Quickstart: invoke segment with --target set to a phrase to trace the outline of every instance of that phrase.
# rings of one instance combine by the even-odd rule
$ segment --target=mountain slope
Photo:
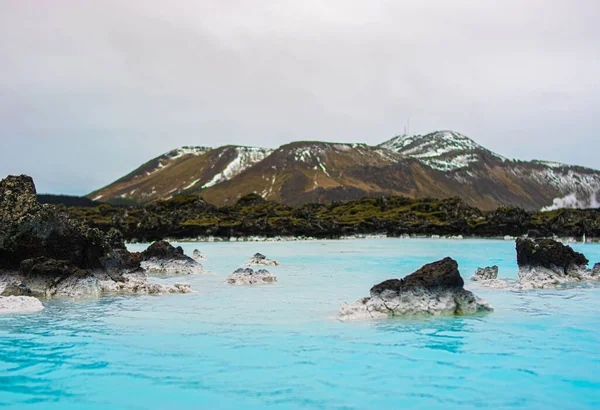
[[[451,180],[459,182],[464,187],[458,187],[456,191],[472,204],[485,208],[506,204],[520,206],[530,209],[553,208],[568,205],[579,207],[592,207],[597,206],[600,193],[600,171],[548,161],[526,161],[510,160],[486,149],[464,135],[451,131],[437,131],[426,135],[398,136],[379,145],[410,158],[416,159],[426,167],[441,171],[440,183],[451,184]]]
[[[97,201],[110,202],[116,202],[129,201],[139,203],[145,203],[158,199],[165,199],[199,187],[209,187],[229,179],[268,156],[272,150],[260,148],[233,146],[226,146],[214,149],[203,147],[184,147],[162,155],[144,164],[129,174],[104,188],[90,193],[87,197]]]
[[[389,149],[405,156],[417,159],[424,164],[434,169],[442,171],[451,171],[467,167],[473,163],[486,161],[494,157],[498,159],[505,160],[506,159],[486,149],[467,137],[459,133],[451,131],[438,131],[424,135],[400,136],[395,137],[379,145],[381,147]]]
[[[210,202],[221,204],[233,203],[242,196],[254,192],[258,193],[266,199],[292,204],[352,199],[394,192],[378,185],[376,181],[369,181],[369,175],[376,169],[394,167],[403,157],[384,148],[370,147],[364,144],[352,144],[313,142],[296,142],[279,147],[266,159],[241,173],[230,180],[201,191],[204,198]]]
[[[401,195],[413,198],[435,197],[440,198],[459,196],[471,205],[483,209],[493,209],[503,205],[517,206],[532,210],[569,205],[583,207],[598,206],[600,190],[600,171],[545,161],[524,161],[510,160],[483,147],[464,135],[450,131],[438,131],[427,135],[397,136],[375,147],[362,144],[353,144],[314,142],[297,142],[284,145],[275,150],[230,146],[213,149],[199,147],[176,150],[150,161],[120,180],[87,196],[92,199],[104,201],[134,200],[141,203],[185,193],[199,193],[208,201],[217,205],[232,204],[245,194],[256,193],[267,199],[295,205],[311,202],[326,202],[384,195]]]

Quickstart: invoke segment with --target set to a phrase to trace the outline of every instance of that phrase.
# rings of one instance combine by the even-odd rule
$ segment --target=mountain
[[[206,188],[218,184],[231,178],[267,157],[273,151],[269,149],[237,146],[225,146],[215,149],[204,147],[183,147],[162,155],[147,162],[129,174],[109,185],[87,195],[91,200],[115,203],[137,203],[142,204],[158,199],[166,199],[193,189]]]
[[[564,206],[581,207],[597,206],[600,189],[600,171],[545,161],[526,161],[510,160],[483,147],[464,135],[451,131],[437,131],[426,135],[397,136],[377,146],[362,144],[332,143],[308,141],[290,143],[273,150],[261,148],[227,146],[213,149],[202,147],[185,147],[163,155],[150,161],[116,182],[87,196],[92,200],[110,202],[133,201],[140,203],[169,198],[175,195],[199,193],[209,202],[219,205],[233,204],[244,195],[257,192],[264,198],[295,206],[310,202],[325,202],[356,199],[364,197],[399,195],[415,198],[433,197],[442,198],[461,196],[468,204],[484,209],[494,209],[503,205],[517,206],[532,210]]]
[[[486,149],[467,137],[459,133],[450,131],[439,131],[424,135],[402,136],[394,137],[378,146],[389,149],[408,157],[414,158],[431,168],[441,171],[451,171],[469,167],[469,165],[479,162],[484,162],[494,158],[504,161],[505,158]]]
[[[447,185],[452,185],[454,180],[463,185],[456,192],[472,204],[487,209],[501,205],[519,206],[528,209],[556,209],[560,207],[584,208],[597,207],[600,193],[600,171],[578,166],[574,166],[548,161],[526,161],[510,160],[483,147],[464,135],[451,131],[438,131],[426,135],[398,136],[379,145],[410,158],[416,159],[428,168],[440,171],[438,182]]]
[[[228,204],[236,202],[240,197],[253,192],[260,194],[263,198],[294,205],[310,202],[325,202],[336,200],[358,199],[367,196],[391,194],[395,191],[381,186],[373,174],[375,170],[392,168],[403,161],[402,156],[384,148],[372,147],[362,144],[353,144],[314,142],[295,142],[282,146],[275,150],[264,160],[229,180],[202,191],[202,195],[207,201],[217,204]]]

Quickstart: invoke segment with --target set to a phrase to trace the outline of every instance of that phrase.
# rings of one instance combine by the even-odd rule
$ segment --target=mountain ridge
[[[228,145],[216,148],[202,147],[183,147],[154,158],[108,186],[87,195],[90,199],[107,202],[134,201],[141,204],[182,194],[200,194],[208,201],[218,205],[231,204],[246,194],[257,193],[266,199],[278,201],[294,206],[309,202],[325,202],[356,199],[373,196],[401,195],[413,198],[462,196],[468,204],[485,209],[492,209],[502,205],[517,206],[532,210],[555,206],[562,203],[589,206],[596,203],[600,189],[600,171],[580,166],[542,160],[524,161],[509,159],[493,152],[460,133],[447,129],[426,134],[397,136],[374,146],[368,144],[314,141],[297,141],[285,144],[275,149]]]

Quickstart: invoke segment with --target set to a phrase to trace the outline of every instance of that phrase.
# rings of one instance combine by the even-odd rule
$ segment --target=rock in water
[[[170,274],[174,275],[181,274],[199,274],[206,273],[202,265],[184,254],[183,250],[180,246],[176,248],[166,241],[157,241],[142,253],[142,259],[141,266],[150,273],[157,274]]]
[[[207,259],[204,254],[197,249],[196,248],[193,252],[193,259],[196,260],[207,260]]]
[[[74,297],[95,297],[106,291],[145,293],[188,292],[189,285],[165,285],[149,283],[145,274],[140,267],[141,254],[127,252],[121,233],[113,229],[106,233],[74,221],[51,205],[41,205],[37,200],[35,186],[30,176],[8,176],[0,182],[0,295],[9,296]]]
[[[230,284],[241,285],[247,285],[268,283],[272,283],[277,281],[277,277],[272,274],[266,270],[262,269],[255,271],[250,268],[240,268],[235,271],[227,278],[226,282]]]
[[[0,314],[28,313],[38,312],[44,309],[43,305],[38,299],[34,297],[22,296],[0,296]]]
[[[370,297],[362,298],[351,304],[346,303],[342,305],[339,318],[343,320],[377,319],[398,316],[429,315],[458,315],[494,311],[490,304],[464,288],[464,282],[458,270],[458,263],[449,257],[445,259],[426,265],[403,279],[391,279],[374,286],[370,292]]]
[[[600,277],[600,263],[596,263],[593,268],[592,271],[592,275],[595,277]]]
[[[258,253],[256,253],[252,258],[245,262],[246,267],[247,266],[277,266],[280,264],[277,261],[268,259],[265,255]]]
[[[498,266],[495,265],[491,267],[479,268],[477,269],[475,274],[471,278],[471,280],[476,281],[481,281],[492,280],[497,279],[499,270]]]
[[[516,243],[517,259],[519,270],[520,286],[525,289],[540,288],[550,288],[563,284],[594,280],[599,280],[598,276],[594,275],[592,270],[587,270],[588,260],[583,254],[574,251],[571,247],[550,239],[517,239]]]

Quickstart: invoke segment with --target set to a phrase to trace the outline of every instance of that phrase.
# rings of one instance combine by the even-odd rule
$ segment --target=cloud
[[[59,0],[41,3],[31,0],[4,0],[0,5],[0,108],[1,135],[0,174],[26,172],[38,178],[41,191],[85,193],[114,180],[149,158],[181,145],[243,144],[274,147],[293,140],[314,139],[378,143],[402,131],[409,118],[414,133],[450,128],[461,132],[500,154],[523,159],[540,158],[597,167],[600,92],[597,1],[519,1],[489,2],[476,0],[368,1],[357,0],[305,1],[179,1],[173,4],[158,0],[102,1]]]

